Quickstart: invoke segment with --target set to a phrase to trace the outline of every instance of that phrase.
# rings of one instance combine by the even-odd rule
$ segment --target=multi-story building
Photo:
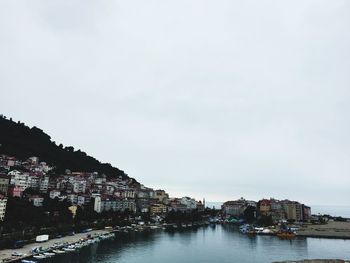
[[[69,201],[72,205],[76,205],[78,201],[78,195],[73,193],[69,193],[71,194],[67,194],[67,201]]]
[[[90,196],[85,194],[86,195],[78,195],[77,198],[77,205],[85,205],[89,203],[91,199]]]
[[[247,206],[247,203],[245,199],[244,198],[240,198],[240,199],[233,201],[229,201],[225,202],[222,206],[222,210],[224,214],[236,217],[238,217],[243,214]]]
[[[303,217],[302,204],[299,203],[295,201],[284,200],[283,203],[283,207],[285,211],[287,220],[292,220],[299,221],[303,220]]]
[[[310,220],[311,218],[311,207],[307,206],[303,204],[302,207],[302,212],[303,212],[302,214],[303,220]]]
[[[73,186],[73,192],[76,193],[85,193],[86,191],[86,187],[87,183],[86,180],[82,179],[78,180],[77,180],[72,184]]]
[[[40,183],[40,192],[42,193],[46,193],[48,192],[49,180],[49,176],[45,176],[41,178]]]
[[[122,211],[123,211],[127,210],[134,213],[136,212],[136,204],[134,199],[128,199],[126,198],[122,200],[123,207],[122,205]]]
[[[134,199],[135,197],[135,192],[134,190],[130,188],[127,188],[121,191],[121,197],[125,199],[126,198],[130,199]]]
[[[40,188],[40,177],[36,175],[30,175],[28,181],[29,179],[30,188],[37,190]]]
[[[181,204],[186,206],[187,208],[187,210],[193,210],[197,208],[197,203],[195,199],[188,197],[182,197],[180,200],[180,202]]]
[[[48,188],[49,190],[54,189],[58,188],[57,187],[57,185],[58,179],[54,177],[52,177],[50,175],[49,179]]]
[[[162,203],[159,203],[151,205],[150,210],[151,214],[154,215],[159,214],[157,215],[162,214],[166,214],[167,212],[167,206]]]
[[[8,195],[14,197],[20,197],[18,198],[22,197],[23,191],[24,191],[23,188],[13,185],[10,185],[8,189]]]
[[[168,212],[169,211],[180,212],[185,213],[183,212],[187,212],[189,211],[187,205],[182,204],[180,201],[181,200],[177,198],[173,198],[169,200]]]
[[[145,213],[149,212],[150,206],[150,189],[141,185],[141,187],[137,190],[136,197],[137,198],[136,202],[138,211]]]
[[[11,176],[11,179],[10,184],[14,185],[23,189],[24,190],[29,187],[30,187],[29,174],[27,173],[22,173],[18,171],[14,170],[10,172],[7,174]]]
[[[259,210],[259,214],[262,215],[267,216],[271,215],[271,201],[267,199],[263,199],[258,202]]]
[[[3,221],[4,220],[6,211],[7,199],[4,195],[0,195],[0,221]]]
[[[7,161],[7,165],[8,167],[12,167],[16,165],[16,159],[13,157],[8,157]]]
[[[283,203],[280,201],[272,198],[270,199],[271,211],[272,219],[275,221],[285,220],[286,218],[285,211],[283,207]]]
[[[63,178],[58,178],[60,179],[57,179],[55,184],[53,183],[51,183],[55,185],[56,186],[52,189],[56,189],[61,191],[65,191],[67,188],[68,181],[67,180]]]
[[[55,199],[57,196],[57,198],[61,195],[61,191],[57,190],[51,190],[49,194],[49,195],[51,199]]]
[[[128,210],[132,212],[136,212],[136,208],[134,200],[123,199],[113,198],[101,198],[100,196],[96,196],[94,202],[94,210],[99,213],[103,212],[104,211],[115,211],[113,212],[119,211],[123,211]]]
[[[0,194],[7,196],[8,190],[8,188],[10,180],[8,176],[4,174],[0,174]]]
[[[101,213],[102,211],[102,199],[100,195],[96,195],[95,197],[94,195],[94,211],[98,212],[96,213]]]

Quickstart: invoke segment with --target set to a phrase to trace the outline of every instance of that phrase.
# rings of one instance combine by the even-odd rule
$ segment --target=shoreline
[[[0,250],[0,262],[19,262],[23,259],[27,259],[32,257],[32,249],[36,247],[42,247],[45,251],[46,249],[50,250],[50,247],[56,243],[66,243],[67,245],[79,243],[83,239],[90,238],[94,238],[111,233],[131,231],[139,231],[139,228],[145,229],[161,229],[161,226],[156,225],[155,228],[148,226],[122,227],[115,229],[108,229],[94,230],[84,233],[78,233],[73,236],[66,236],[59,238],[54,238],[42,243],[33,243],[25,245],[21,248],[15,249],[6,249]],[[306,238],[314,238],[337,239],[342,239],[346,240],[350,239],[350,222],[330,222],[324,225],[305,225],[304,227],[300,228],[295,237]],[[19,257],[12,257],[12,252],[17,252],[23,255]],[[172,229],[173,231],[177,231],[177,229]],[[276,236],[272,234],[268,235]]]
[[[271,262],[274,263],[349,263],[349,260],[335,259],[307,259],[303,260],[291,260],[281,261]]]
[[[63,243],[74,244],[87,237],[87,235],[91,235],[92,238],[112,232],[113,231],[103,230],[92,230],[92,231],[85,233],[78,233],[73,236],[66,236],[59,238],[49,239],[48,241],[41,243],[33,243],[25,245],[21,248],[15,249],[8,249],[0,250],[0,262],[19,262],[20,260],[30,258],[32,255],[32,249],[36,247],[41,247],[44,249],[48,249],[53,245],[56,243]],[[12,257],[12,252],[17,252],[23,254],[21,257]]]
[[[298,230],[297,232],[297,236],[302,237],[318,238],[339,239],[350,239],[350,222],[339,222],[333,221],[331,222],[326,223],[328,224],[320,225],[306,225]]]

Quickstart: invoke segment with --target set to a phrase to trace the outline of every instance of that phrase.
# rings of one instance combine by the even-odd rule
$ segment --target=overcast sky
[[[18,1],[0,1],[0,112],[31,126],[36,125],[48,133],[54,141],[80,149],[104,162],[110,162],[147,186],[167,190],[171,196],[191,196],[216,201],[241,198],[258,199],[265,197],[288,198],[310,204],[350,204],[350,0],[235,1],[146,0],[104,1]]]

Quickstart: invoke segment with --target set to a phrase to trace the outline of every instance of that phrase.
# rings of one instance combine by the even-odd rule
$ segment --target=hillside
[[[3,115],[0,115],[0,154],[6,154],[21,159],[25,159],[32,156],[37,156],[42,160],[56,167],[55,171],[59,173],[69,169],[73,171],[96,172],[107,175],[109,178],[121,176],[125,178],[129,177],[121,170],[112,166],[107,163],[102,163],[82,151],[76,150],[71,146],[65,148],[62,144],[58,145],[52,141],[50,136],[35,126],[31,128],[22,123],[6,119]]]

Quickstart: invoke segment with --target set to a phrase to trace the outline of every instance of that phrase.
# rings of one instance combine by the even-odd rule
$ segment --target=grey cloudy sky
[[[58,143],[75,146],[103,161],[112,163],[148,186],[165,189],[173,196],[189,195],[214,201],[233,199],[243,196],[250,199],[266,197],[289,198],[311,204],[349,204],[350,196],[350,102],[350,1],[343,0],[239,1],[181,1],[146,1],[142,0],[114,1],[5,1],[0,1],[0,111],[6,115],[43,129]]]

